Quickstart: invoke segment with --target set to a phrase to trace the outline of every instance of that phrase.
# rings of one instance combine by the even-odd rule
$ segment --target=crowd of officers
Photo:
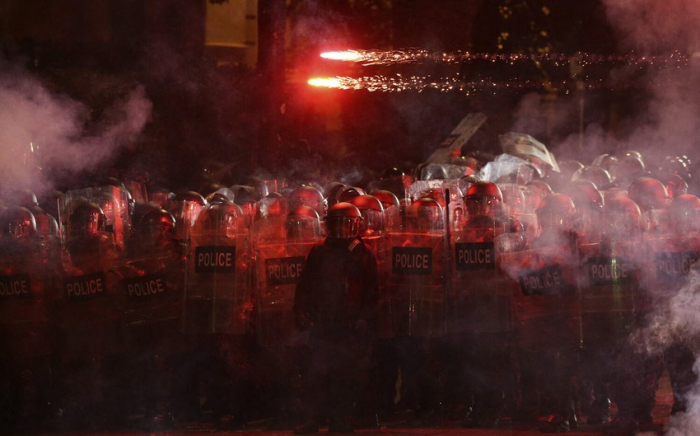
[[[355,427],[383,425],[400,415],[416,426],[433,426],[451,418],[466,427],[494,428],[505,420],[537,422],[543,432],[565,432],[582,424],[603,426],[613,434],[630,434],[650,426],[657,387],[664,370],[670,375],[674,397],[673,413],[685,412],[687,391],[694,385],[695,332],[671,320],[678,298],[692,298],[700,247],[700,199],[688,191],[692,164],[686,156],[670,157],[654,168],[633,151],[600,156],[592,162],[564,161],[558,171],[535,159],[527,162],[527,171],[510,172],[494,180],[479,180],[473,163],[419,167],[412,177],[394,169],[363,188],[338,182],[222,186],[214,183],[198,191],[138,190],[118,182],[60,193],[55,204],[40,205],[32,191],[7,194],[0,217],[0,419],[7,430],[90,430],[136,427],[163,429],[186,423],[208,423],[226,430],[265,420],[297,434],[314,433],[327,424],[331,432],[351,432]]]

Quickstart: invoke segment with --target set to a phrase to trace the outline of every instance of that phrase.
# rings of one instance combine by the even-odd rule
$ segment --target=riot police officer
[[[52,309],[54,298],[51,286],[51,272],[50,263],[37,232],[34,215],[25,207],[11,206],[0,214],[0,370],[3,374],[1,383],[0,406],[4,412],[0,418],[0,427],[14,431],[42,429],[40,425],[48,423],[51,410],[49,406],[55,399],[50,389],[53,379],[52,355],[55,351],[56,340]]]
[[[544,197],[536,210],[540,233],[532,242],[528,250],[501,254],[501,265],[513,280],[514,313],[515,317],[515,340],[522,396],[522,410],[546,417],[542,432],[565,432],[577,426],[571,382],[577,371],[577,361],[580,344],[580,313],[576,279],[577,267],[576,248],[577,236],[573,228],[575,206],[571,198],[563,194],[555,193]]]
[[[106,232],[106,216],[96,203],[73,197],[72,193],[68,192],[58,215],[68,218],[66,249],[70,255],[70,263],[66,264],[58,304],[58,319],[61,342],[58,354],[61,362],[62,406],[65,411],[63,422],[69,427],[80,429],[87,428],[113,428],[123,423],[126,412],[124,373],[124,345],[121,327],[124,299],[117,286],[119,277],[115,272],[123,252],[114,241],[112,234]]]
[[[512,394],[512,370],[510,353],[512,330],[509,311],[510,301],[506,277],[498,270],[494,242],[501,234],[523,229],[502,212],[503,195],[497,184],[480,180],[469,187],[465,196],[467,220],[454,230],[451,245],[452,256],[449,307],[451,311],[448,324],[452,354],[458,357],[452,361],[459,366],[455,380],[467,410],[462,423],[466,427],[496,427],[504,411],[507,393]]]
[[[283,426],[293,419],[298,407],[298,397],[300,389],[300,368],[308,346],[308,332],[302,332],[295,326],[293,311],[295,290],[301,276],[304,262],[310,251],[321,238],[321,222],[317,211],[309,205],[299,205],[275,222],[279,227],[273,232],[266,232],[277,236],[268,238],[258,236],[254,238],[255,275],[253,284],[255,300],[253,326],[257,347],[258,364],[256,368],[260,382],[259,391],[265,412],[272,415],[274,427]]]
[[[184,338],[180,331],[184,282],[185,260],[180,243],[174,240],[175,228],[175,218],[164,209],[156,208],[144,214],[136,225],[134,235],[130,240],[120,270],[122,275],[119,285],[126,298],[123,323],[129,371],[131,375],[129,382],[131,397],[129,415],[141,419],[137,424],[149,429],[168,428],[174,425],[170,402],[174,375],[172,371],[173,358],[183,352]]]
[[[362,216],[358,208],[349,203],[339,202],[329,209],[326,218],[327,236],[323,243],[313,248],[307,257],[295,294],[294,309],[297,325],[310,332],[311,355],[306,377],[306,421],[294,429],[296,434],[315,433],[324,420],[328,418],[329,432],[349,432],[353,430],[351,418],[353,404],[357,398],[357,389],[366,373],[366,366],[376,325],[377,291],[377,267],[375,258],[359,237],[360,233]]]

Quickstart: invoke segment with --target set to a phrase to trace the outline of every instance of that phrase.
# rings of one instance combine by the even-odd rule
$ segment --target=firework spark
[[[356,78],[339,76],[326,78],[313,78],[308,81],[309,85],[346,90],[365,90],[371,92],[391,92],[435,90],[441,92],[460,92],[470,95],[480,92],[489,92],[494,93],[505,90],[554,90],[566,93],[581,89],[618,89],[626,86],[617,82],[614,86],[603,79],[597,80],[580,81],[572,80],[548,81],[520,79],[502,80],[496,81],[490,80],[466,81],[458,74],[452,77],[435,78],[428,76],[411,76],[405,77],[401,75],[389,76],[380,75],[360,77]],[[633,88],[643,86],[663,86],[663,83],[645,83],[631,82],[625,87]]]
[[[417,63],[421,62],[452,63],[461,63],[469,61],[486,61],[494,63],[498,62],[512,64],[526,61],[551,63],[557,66],[566,66],[573,62],[583,66],[607,64],[654,65],[661,68],[676,67],[687,65],[689,61],[689,56],[677,52],[661,56],[646,56],[633,53],[612,55],[605,55],[586,53],[579,53],[571,55],[552,53],[524,54],[473,53],[460,51],[451,53],[435,53],[422,49],[384,50],[352,50],[328,52],[321,53],[321,57],[326,59],[359,63],[365,66]]]

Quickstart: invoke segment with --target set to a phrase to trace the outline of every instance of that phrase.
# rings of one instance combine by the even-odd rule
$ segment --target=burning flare
[[[308,80],[308,84],[314,86],[321,87],[336,88],[340,88],[342,87],[340,78],[313,78]]]
[[[346,61],[357,62],[361,61],[363,56],[360,52],[353,50],[348,50],[346,51],[339,51],[327,52],[321,53],[321,57],[326,59],[333,60]]]

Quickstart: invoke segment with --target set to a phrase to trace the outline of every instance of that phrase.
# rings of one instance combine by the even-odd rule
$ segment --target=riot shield
[[[65,242],[71,234],[71,225],[69,218],[75,206],[86,200],[93,202],[100,206],[106,218],[106,232],[111,235],[114,242],[123,247],[130,234],[129,194],[126,189],[113,186],[103,186],[67,191],[58,200],[59,215],[58,219],[61,236]]]
[[[578,270],[580,290],[582,347],[592,349],[615,349],[623,344],[635,326],[635,315],[639,301],[639,284],[638,263],[633,257],[639,246],[623,242],[607,242],[603,243],[583,244],[579,245],[580,265]]]
[[[209,231],[198,232],[192,231],[185,277],[185,296],[183,310],[183,332],[193,334],[209,334],[218,333],[242,335],[248,330],[251,310],[250,261],[250,243],[247,232],[242,231],[227,235],[222,235]]]
[[[450,254],[451,252],[448,297],[448,313],[447,330],[451,333],[505,333],[511,331],[510,300],[510,283],[508,278],[498,267],[497,253],[494,244],[495,235],[504,233],[506,229],[502,225],[486,228],[471,228],[455,230],[450,241]]]
[[[570,350],[580,347],[580,311],[576,279],[576,269],[575,262],[570,253],[564,253],[561,247],[546,247],[535,249],[500,253],[501,267],[510,279],[513,302],[514,328],[516,343],[520,349],[531,351],[545,351]]]
[[[370,250],[377,262],[378,284],[378,307],[377,311],[378,317],[377,333],[379,338],[390,338],[395,336],[394,327],[392,320],[394,317],[393,313],[392,300],[388,288],[388,284],[390,276],[390,256],[391,248],[389,244],[389,239],[383,235],[376,234],[369,236],[363,236],[362,239]]]
[[[117,354],[123,351],[123,338],[120,324],[123,313],[124,296],[118,289],[119,275],[113,268],[119,257],[118,250],[109,237],[103,238],[91,238],[84,241],[74,240],[72,244],[81,248],[72,250],[70,263],[65,265],[58,297],[57,312],[60,333],[62,338],[59,353],[64,360],[83,360]]]
[[[119,274],[118,287],[124,298],[123,328],[126,350],[132,353],[146,351],[165,356],[170,355],[182,345],[179,339],[182,311],[184,280],[184,262],[170,253],[157,252],[149,255],[133,255],[120,261],[114,268]]]
[[[646,296],[646,307],[642,310],[647,311],[660,304],[667,304],[677,293],[686,282],[693,271],[697,272],[700,267],[700,235],[692,233],[690,234],[657,236],[653,234],[647,234],[645,241],[646,250],[648,255],[645,260],[642,279],[644,284],[644,292]]]
[[[256,316],[255,329],[257,341],[261,346],[268,347],[280,345],[290,346],[305,342],[305,335],[295,327],[293,313],[295,290],[308,253],[314,245],[314,240],[304,242],[293,242],[259,245],[256,250],[256,268],[255,281],[256,303]]]
[[[445,301],[444,264],[445,238],[443,233],[438,231],[432,232],[388,232],[389,247],[388,278],[386,298],[390,302],[392,318],[391,322],[394,333],[426,338],[443,336],[445,332]]]
[[[53,305],[50,282],[44,260],[38,253],[31,253],[27,255],[5,256],[0,257],[0,356],[0,360],[8,359],[16,361],[36,357],[47,356],[55,350],[56,339],[51,310]]]
[[[262,218],[259,218],[254,221],[252,225],[252,243],[256,245],[275,244],[283,243],[286,238],[286,229],[285,225],[286,221],[286,216],[282,215],[273,215]]]

